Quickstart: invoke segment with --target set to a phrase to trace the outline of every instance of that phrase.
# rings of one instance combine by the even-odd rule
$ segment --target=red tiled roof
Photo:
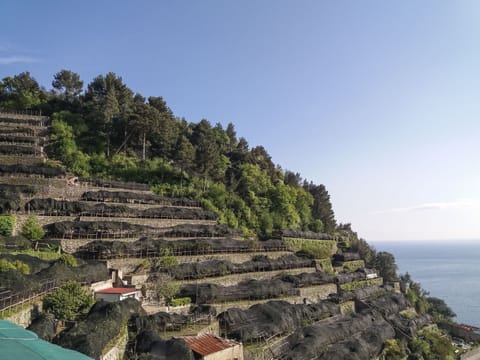
[[[476,331],[480,330],[480,328],[474,326],[461,323],[456,325],[458,326],[458,327],[468,331]]]
[[[124,294],[136,292],[138,290],[135,288],[109,288],[101,290],[95,292],[97,293],[104,294]]]
[[[207,334],[209,333],[196,336],[184,336],[182,337],[190,348],[194,352],[202,356],[204,356],[226,349],[233,347],[240,344],[236,341],[219,337],[213,334]]]

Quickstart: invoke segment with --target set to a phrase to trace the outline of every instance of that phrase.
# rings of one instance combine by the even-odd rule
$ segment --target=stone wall
[[[196,255],[182,256],[177,256],[176,258],[179,263],[197,262],[216,259],[228,260],[234,263],[242,263],[251,260],[253,256],[260,255],[264,255],[271,259],[275,259],[292,253],[288,251],[278,251],[276,252],[259,252],[245,253],[223,254]],[[134,271],[137,266],[142,263],[146,259],[138,258],[130,258],[126,259],[116,259],[108,260],[107,266],[110,268],[120,269],[126,274]]]
[[[307,287],[298,289],[300,290],[300,296],[310,302],[314,303],[318,302],[327,298],[329,294],[337,294],[337,285],[332,283],[331,284],[327,284]]]
[[[21,308],[16,312],[8,317],[5,318],[5,320],[8,320],[16,324],[25,328],[29,326],[32,322],[34,320],[38,317],[43,310],[43,303],[41,300],[27,306]]]
[[[217,224],[217,221],[213,220],[198,220],[176,219],[156,219],[144,218],[122,217],[101,217],[81,216],[80,221],[109,221],[124,222],[132,224],[148,226],[159,228],[169,227],[184,224],[190,224],[213,225]],[[78,216],[49,216],[37,215],[38,222],[43,226],[48,224],[65,221],[72,221],[78,218]],[[27,214],[17,214],[17,225],[15,229],[17,234],[20,230],[22,225],[29,215]]]
[[[248,279],[252,279],[261,280],[270,279],[277,275],[282,274],[296,275],[303,273],[309,273],[316,272],[316,269],[314,267],[306,268],[288,269],[280,270],[257,272],[252,272],[236,274],[228,275],[217,277],[209,277],[203,278],[196,280],[188,280],[174,281],[180,285],[191,283],[213,283],[217,285],[227,286],[231,286],[236,285],[240,282]],[[336,286],[335,288],[335,294],[336,292]]]
[[[107,349],[104,349],[104,353],[100,356],[99,360],[123,360],[126,349],[128,340],[128,331],[126,325],[121,331],[118,337],[114,339],[113,343],[108,345]]]

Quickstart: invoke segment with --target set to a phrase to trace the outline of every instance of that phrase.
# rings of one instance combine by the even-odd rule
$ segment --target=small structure
[[[378,277],[378,275],[377,270],[373,269],[364,268],[364,269],[360,270],[365,273],[366,277],[366,279],[374,279]]]
[[[206,333],[198,336],[186,336],[182,337],[194,354],[196,360],[243,360],[243,345],[237,341],[223,338],[210,333]]]
[[[108,289],[103,289],[95,292],[95,300],[103,300],[109,302],[113,302],[120,301],[124,300],[128,298],[133,298],[140,301],[141,295],[140,289],[132,288],[106,288]]]

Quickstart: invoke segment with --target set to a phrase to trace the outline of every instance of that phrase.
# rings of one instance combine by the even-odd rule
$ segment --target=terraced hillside
[[[115,326],[106,330],[94,322],[110,321],[103,305],[97,305],[90,315],[59,335],[58,342],[98,358],[109,352],[114,345],[111,340],[122,334],[128,338],[124,347],[125,356],[133,358],[142,352],[153,353],[155,345],[174,336],[193,335],[207,330],[240,341],[245,345],[245,358],[252,359],[367,359],[378,357],[391,339],[412,340],[420,330],[433,324],[432,318],[418,310],[401,292],[398,281],[385,281],[376,269],[366,268],[365,261],[348,241],[325,234],[297,231],[278,232],[270,239],[243,238],[239,231],[218,223],[216,214],[201,208],[194,199],[161,197],[151,192],[148,185],[98,179],[81,179],[65,171],[61,164],[48,159],[43,148],[48,145],[49,118],[0,113],[0,214],[16,219],[11,235],[2,237],[2,258],[30,263],[31,273],[14,279],[3,278],[0,306],[17,290],[28,291],[35,281],[58,277],[60,283],[76,276],[75,270],[90,276],[76,279],[86,283],[109,279],[107,268],[115,271],[124,283],[142,290],[144,311],[129,303],[111,311],[120,314]],[[40,242],[51,248],[58,245],[62,253],[72,254],[82,263],[79,269],[68,268],[57,261],[36,262],[23,255],[8,252],[32,246],[15,236],[21,234],[23,225],[33,214],[46,233]]]

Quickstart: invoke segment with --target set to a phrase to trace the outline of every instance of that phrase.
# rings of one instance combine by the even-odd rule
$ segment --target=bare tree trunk
[[[144,132],[143,135],[143,147],[142,160],[144,160],[145,162],[146,156],[146,132]]]

